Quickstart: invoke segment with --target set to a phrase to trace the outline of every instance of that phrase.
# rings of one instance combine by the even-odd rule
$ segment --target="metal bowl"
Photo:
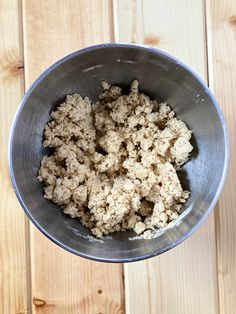
[[[215,99],[204,82],[190,69],[178,60],[158,50],[141,46],[126,44],[106,44],[91,47],[78,51],[60,60],[45,71],[31,86],[22,101],[14,121],[10,138],[9,151],[10,174],[16,195],[29,218],[48,238],[63,248],[80,256],[100,261],[115,262],[127,262],[140,260],[160,254],[176,246],[193,233],[204,221],[214,206],[220,194],[225,178],[227,169],[229,150],[226,127],[222,114]],[[50,112],[64,99],[65,95],[77,92],[84,96],[88,96],[95,102],[102,88],[100,82],[104,80],[111,84],[116,83],[126,88],[134,78],[138,79],[142,91],[161,102],[166,102],[172,106],[178,117],[184,121],[193,132],[192,143],[194,147],[191,160],[183,167],[179,174],[183,186],[191,191],[191,196],[184,207],[182,216],[172,228],[158,231],[154,239],[149,240],[139,239],[131,231],[115,233],[101,240],[96,240],[91,237],[89,230],[82,226],[78,219],[72,219],[62,213],[62,208],[43,198],[43,186],[37,179],[37,172],[42,156],[49,152],[42,147],[43,132],[45,125],[48,121]]]

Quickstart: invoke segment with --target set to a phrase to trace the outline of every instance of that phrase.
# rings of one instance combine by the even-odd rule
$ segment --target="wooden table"
[[[108,0],[0,0],[0,128],[0,235],[1,239],[0,256],[0,313],[7,314],[39,313],[58,314],[62,313],[99,314],[170,314],[185,314],[202,313],[236,314],[236,195],[235,191],[236,177],[236,99],[236,0],[230,0]],[[214,92],[227,120],[231,144],[231,158],[227,181],[218,205],[205,223],[192,237],[176,248],[161,256],[142,262],[124,265],[99,263],[86,260],[65,252],[47,239],[28,221],[16,199],[11,184],[8,172],[7,155],[7,144],[10,126],[15,112],[24,92],[38,75],[51,64],[62,57],[83,47],[94,44],[114,41],[142,43],[157,47],[174,55],[192,67],[209,85]]]

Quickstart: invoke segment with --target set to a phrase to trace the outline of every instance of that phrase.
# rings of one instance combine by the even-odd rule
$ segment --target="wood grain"
[[[0,313],[20,313],[22,314],[27,312],[27,305],[26,252],[25,247],[26,235],[25,228],[27,228],[23,211],[17,201],[12,187],[8,171],[7,152],[7,147],[11,123],[14,115],[24,91],[23,61],[21,30],[21,10],[20,1],[10,0],[8,1],[0,1],[0,32],[1,36],[0,55],[0,124],[1,128],[0,133],[0,244]]]
[[[139,314],[164,313],[186,314],[193,313],[218,313],[217,279],[216,264],[216,250],[214,216],[213,213],[204,224],[193,236],[178,247],[159,257],[133,264],[125,265],[126,309],[127,314],[135,313]],[[205,24],[204,5],[203,1],[174,0],[170,1],[153,0],[139,1],[123,1],[116,1],[114,5],[115,19],[115,41],[142,43],[160,48],[178,57],[195,70],[207,81],[207,70]]]
[[[24,91],[24,66],[27,87],[48,66],[63,56],[84,46],[101,42],[118,41],[136,42],[160,48],[180,58],[207,80],[207,61],[206,52],[208,48],[209,80],[210,86],[214,91],[226,118],[230,135],[231,157],[227,181],[215,215],[216,229],[213,214],[207,221],[193,236],[178,247],[159,257],[125,266],[125,276],[126,314],[196,313],[229,314],[236,312],[236,250],[235,246],[236,238],[235,228],[236,214],[234,209],[236,201],[234,186],[236,181],[235,162],[236,158],[235,147],[236,115],[234,101],[236,97],[236,62],[236,4],[234,0],[206,0],[207,32],[207,47],[205,32],[204,0],[163,0],[112,0],[91,0],[67,1],[59,0],[39,1],[23,0],[24,54],[22,50],[22,35],[21,2],[13,0],[0,0],[0,32],[1,36],[0,55],[0,233],[1,240],[0,251],[0,313],[49,313],[110,314],[124,312],[124,302],[122,272],[122,265],[101,264],[81,259],[62,250],[48,240],[31,225],[30,232],[31,237],[30,246],[31,250],[32,286],[29,281],[30,277],[28,230],[26,218],[16,199],[9,178],[7,159],[7,145],[10,127],[13,117]],[[217,293],[217,267],[218,265],[219,299]],[[217,239],[217,251],[214,235],[216,231]],[[114,9],[114,22],[111,13]]]
[[[33,313],[47,313],[51,314],[70,313],[90,314],[123,313],[124,297],[123,292],[122,265],[115,265],[88,261],[69,254],[52,243],[31,226],[31,249],[32,279]],[[45,68],[63,56],[88,45],[105,42],[113,41],[113,33],[110,1],[88,0],[90,1],[74,0],[66,1],[60,0],[38,1],[23,0],[23,6],[25,69],[26,85],[28,86]]]
[[[236,139],[235,135],[236,125],[236,108],[235,106],[236,92],[236,0],[221,1],[206,0],[208,37],[210,77],[210,86],[213,89],[225,116],[229,132],[230,146],[230,161],[228,174],[225,186],[219,202],[219,209],[217,213],[216,227],[218,259],[219,295],[220,313],[236,313],[236,249],[235,245],[236,239],[235,225],[236,221],[236,213],[235,209],[236,199],[235,187],[236,181]]]

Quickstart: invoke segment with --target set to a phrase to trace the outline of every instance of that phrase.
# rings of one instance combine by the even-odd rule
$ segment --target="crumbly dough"
[[[45,183],[44,197],[61,206],[64,212],[74,218],[79,218],[82,224],[91,230],[92,234],[98,237],[117,231],[132,229],[138,234],[146,238],[151,238],[155,229],[165,227],[179,216],[182,205],[191,193],[183,190],[176,172],[189,158],[189,154],[193,148],[189,141],[191,137],[191,132],[187,127],[185,123],[176,118],[173,110],[165,103],[159,104],[138,90],[138,80],[132,82],[129,95],[123,95],[121,87],[103,84],[104,90],[96,104],[92,104],[88,97],[82,98],[79,94],[67,95],[64,103],[51,113],[52,121],[45,126],[45,139],[42,145],[54,148],[54,153],[50,156],[43,156],[37,179]]]

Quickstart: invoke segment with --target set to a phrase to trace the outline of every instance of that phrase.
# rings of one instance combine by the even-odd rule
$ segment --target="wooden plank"
[[[235,189],[236,177],[236,150],[235,152],[236,142],[235,132],[236,126],[236,109],[235,105],[236,93],[236,58],[236,4],[235,0],[221,1],[206,0],[207,22],[207,32],[209,52],[208,59],[210,70],[210,85],[213,89],[225,116],[228,127],[231,151],[230,161],[228,174],[225,186],[219,202],[219,210],[217,214],[216,227],[218,260],[219,294],[220,313],[236,313],[236,249],[235,245],[236,239],[235,227],[236,221],[236,213],[235,209],[236,199]]]
[[[0,32],[1,36],[0,55],[0,123],[1,127],[0,138],[0,237],[1,241],[0,254],[0,313],[26,313],[27,309],[26,290],[27,286],[26,277],[26,254],[25,245],[26,237],[25,228],[27,228],[25,216],[15,196],[11,183],[8,171],[7,148],[11,123],[16,110],[23,94],[24,90],[23,60],[21,30],[21,8],[20,1],[10,0],[8,1],[0,1]]]
[[[121,314],[123,310],[124,299],[123,292],[122,265],[116,265],[87,261],[66,252],[52,243],[31,226],[31,245],[32,279],[33,313],[47,313],[51,314],[70,313],[117,313]],[[49,65],[65,55],[88,45],[111,41],[113,36],[110,1],[78,0],[65,1],[61,0],[38,1],[23,0],[24,33],[26,74],[26,82],[27,86]]]
[[[216,270],[216,251],[214,217],[213,213],[205,223],[193,236],[178,247],[159,257],[142,262],[125,265],[126,308],[127,314],[138,313],[166,313],[185,314],[202,313],[218,313],[217,279]],[[207,81],[207,74],[204,5],[203,1],[174,0],[160,1],[162,0],[130,1],[121,0],[114,3],[115,21],[115,41],[142,43],[160,48],[178,57],[195,70]]]

